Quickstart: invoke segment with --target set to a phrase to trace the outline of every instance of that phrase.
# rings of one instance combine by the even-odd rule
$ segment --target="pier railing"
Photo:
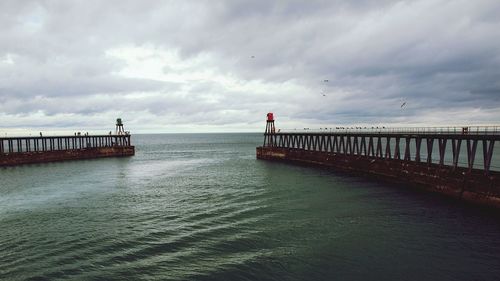
[[[0,137],[0,155],[5,154],[32,152],[54,151],[67,150],[82,150],[91,148],[110,147],[123,147],[130,146],[130,135],[87,135],[65,136],[21,137]]]
[[[467,167],[471,171],[475,169],[483,170],[485,174],[489,174],[490,170],[500,170],[498,160],[492,161],[494,157],[494,144],[500,140],[500,126],[476,126],[474,127],[439,127],[385,128],[348,127],[324,128],[317,130],[311,130],[307,128],[300,130],[279,130],[275,132],[265,132],[264,147],[273,147],[293,149],[299,149],[364,157],[369,157],[374,159],[407,161],[445,166],[455,169],[459,166]],[[478,149],[483,153],[477,153]],[[482,162],[480,166],[477,162]]]
[[[336,126],[333,127],[307,128],[279,129],[279,132],[284,133],[349,133],[353,134],[360,133],[372,133],[395,134],[419,134],[423,133],[432,134],[458,134],[487,135],[500,135],[500,126],[442,126],[420,127],[396,127],[374,126]]]

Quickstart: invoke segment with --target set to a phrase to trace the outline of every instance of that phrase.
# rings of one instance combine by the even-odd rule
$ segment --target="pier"
[[[360,174],[407,183],[431,191],[448,195],[459,199],[500,208],[500,168],[491,164],[495,162],[494,146],[500,139],[500,127],[490,126],[463,127],[389,128],[342,127],[324,128],[318,131],[304,130],[276,131],[273,114],[269,112],[267,120],[263,146],[257,148],[257,159],[274,160],[331,167],[335,170]]]
[[[0,137],[0,166],[11,166],[25,164],[50,162],[68,160],[108,157],[131,156],[135,154],[135,147],[131,145],[131,135],[123,130],[123,125],[118,118],[116,133],[107,135],[82,135],[79,133],[72,136],[55,136],[23,137]]]

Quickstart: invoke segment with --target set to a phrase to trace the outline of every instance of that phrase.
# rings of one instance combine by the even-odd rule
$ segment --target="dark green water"
[[[263,142],[261,134],[201,134],[197,135],[168,135],[132,136],[137,150],[136,157],[64,162],[0,169],[0,280],[55,280],[60,279],[83,280],[391,280],[498,280],[500,275],[500,217],[483,210],[478,210],[441,197],[411,190],[402,185],[375,182],[318,169],[255,160],[255,147]]]

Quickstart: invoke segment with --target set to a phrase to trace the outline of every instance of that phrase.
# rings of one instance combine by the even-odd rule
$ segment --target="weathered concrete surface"
[[[64,150],[33,152],[28,152],[4,154],[0,154],[0,166],[10,166],[26,164],[52,162],[69,160],[86,159],[108,157],[114,157],[133,156],[135,153],[135,146],[116,146],[114,147],[102,147],[82,149]]]
[[[470,171],[466,168],[453,168],[449,166],[441,166],[437,164],[418,163],[413,161],[408,161],[349,155],[295,149],[266,147],[257,147],[257,159],[272,160],[330,167],[339,171],[362,174],[400,182],[405,182],[426,190],[443,194],[462,200],[500,209],[500,172],[493,172],[486,176],[483,171],[474,169]]]

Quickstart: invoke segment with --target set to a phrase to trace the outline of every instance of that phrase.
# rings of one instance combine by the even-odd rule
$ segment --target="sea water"
[[[263,134],[166,134],[131,136],[136,148],[135,157],[86,160],[18,166],[0,169],[0,279],[5,280],[236,280],[498,280],[500,273],[500,217],[490,211],[478,209],[440,196],[415,190],[403,185],[375,181],[322,169],[256,160],[255,147],[262,144]]]

